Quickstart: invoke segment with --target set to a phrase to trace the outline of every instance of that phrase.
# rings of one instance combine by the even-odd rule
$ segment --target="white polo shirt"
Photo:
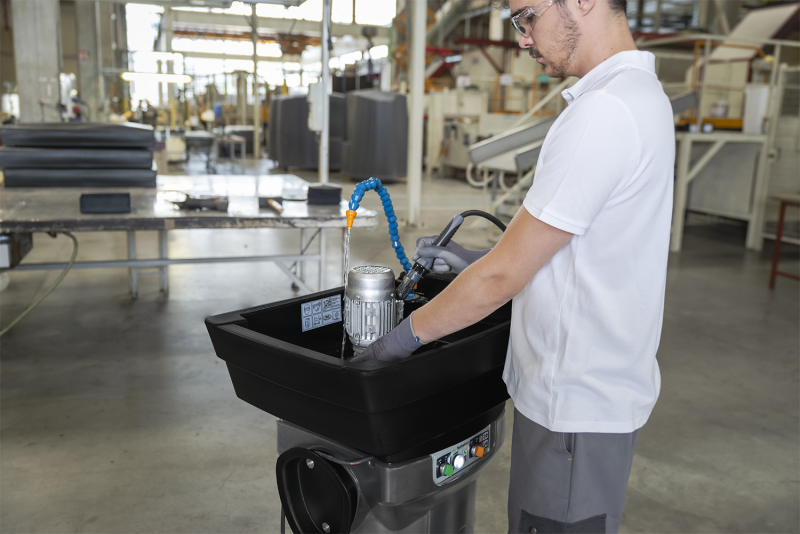
[[[656,358],[662,324],[673,193],[674,137],[673,112],[654,71],[655,58],[650,52],[626,51],[607,59],[562,93],[569,105],[549,131],[540,154],[533,184],[522,205],[531,215],[552,226],[576,235],[543,267],[513,300],[512,327],[504,378],[516,408],[529,419],[555,432],[630,433],[646,423],[660,391],[660,375]]]

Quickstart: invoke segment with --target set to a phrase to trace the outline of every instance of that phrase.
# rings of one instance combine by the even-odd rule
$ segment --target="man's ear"
[[[585,16],[592,12],[595,8],[599,0],[577,0],[576,8],[579,16]]]

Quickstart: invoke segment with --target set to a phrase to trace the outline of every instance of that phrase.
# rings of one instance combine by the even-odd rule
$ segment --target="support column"
[[[237,122],[239,125],[243,125],[247,123],[246,117],[247,113],[247,81],[245,72],[241,71],[236,73],[237,87],[237,98],[236,102],[237,114]]]
[[[95,7],[95,2],[79,1],[75,3],[75,14],[78,56],[78,96],[85,102],[88,113],[86,120],[93,122],[101,122],[102,113],[101,108],[103,100],[102,90],[102,76],[98,70],[99,64],[95,24],[96,20]]]
[[[656,12],[654,17],[653,26],[653,33],[659,33],[661,25],[662,11],[662,0],[656,0]],[[656,68],[656,73],[658,70]]]
[[[254,114],[253,153],[253,158],[257,164],[260,160],[260,149],[262,122],[261,102],[258,84],[258,61],[257,46],[258,42],[256,5],[252,4],[251,31],[251,35],[253,46],[253,62],[254,68],[253,73],[254,77],[253,82],[254,108],[253,106]]]
[[[425,59],[425,42],[427,11],[425,2],[409,2],[411,10],[409,61],[409,77],[410,85],[408,110],[409,114],[408,145],[408,163],[407,161],[409,207],[408,224],[414,226],[420,224],[421,220],[422,145],[423,135],[424,93]]]
[[[167,102],[170,112],[170,130],[177,130],[177,111],[178,85],[173,83],[166,83],[165,85],[167,92]],[[172,23],[174,18],[172,8],[167,6],[164,10],[163,20],[164,42],[165,51],[169,53],[173,53],[173,32]],[[168,74],[175,74],[175,60],[171,59],[166,62],[166,70]]]
[[[104,29],[104,18],[102,12],[108,9],[108,5],[101,7],[100,2],[95,0],[94,4],[95,34],[96,61],[98,73],[96,80],[98,87],[98,93],[101,99],[102,113],[101,111],[102,120],[99,122],[106,122],[108,118],[110,110],[110,104],[107,92],[103,70],[108,66],[104,60],[103,53],[103,33],[110,30],[110,28]]]
[[[58,0],[11,0],[16,73],[20,107],[20,122],[61,122],[61,116],[57,107],[60,96],[59,75],[62,69],[61,35],[60,26],[60,8]]]
[[[503,21],[501,18],[501,11],[497,9],[493,9],[490,11],[489,28],[489,39],[498,41],[503,40],[504,27],[503,26]]]
[[[698,28],[708,28],[708,9],[710,0],[695,0],[694,26]]]
[[[323,0],[322,36],[321,45],[321,82],[323,86],[322,115],[323,115],[322,126],[322,130],[320,134],[318,171],[319,169],[319,183],[328,183],[329,175],[329,146],[330,124],[330,76],[329,67],[330,51],[329,47],[331,15],[331,0]],[[358,83],[358,74],[356,69],[356,83]]]

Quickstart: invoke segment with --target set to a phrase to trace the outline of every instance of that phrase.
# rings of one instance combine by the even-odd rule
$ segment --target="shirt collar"
[[[614,71],[622,67],[629,66],[641,68],[655,73],[655,56],[650,52],[635,50],[620,52],[607,59],[595,67],[579,80],[571,87],[564,90],[562,94],[569,105],[590,89],[601,80]]]

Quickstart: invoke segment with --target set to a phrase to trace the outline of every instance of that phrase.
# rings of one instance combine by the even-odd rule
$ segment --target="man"
[[[655,75],[653,54],[636,51],[625,17],[626,0],[510,0],[511,22],[520,34],[519,42],[551,77],[578,76],[579,82],[562,93],[569,105],[550,130],[541,151],[533,184],[524,202],[495,248],[484,252],[468,251],[454,244],[443,248],[429,247],[430,239],[421,239],[416,256],[437,258],[436,266],[463,272],[438,296],[370,347],[360,359],[392,360],[405,357],[422,345],[472,324],[513,298],[512,325],[504,378],[515,405],[508,514],[510,532],[618,532],[634,449],[639,430],[649,417],[660,391],[660,375],[655,357],[661,333],[671,212],[674,152],[674,129],[671,107]]]

